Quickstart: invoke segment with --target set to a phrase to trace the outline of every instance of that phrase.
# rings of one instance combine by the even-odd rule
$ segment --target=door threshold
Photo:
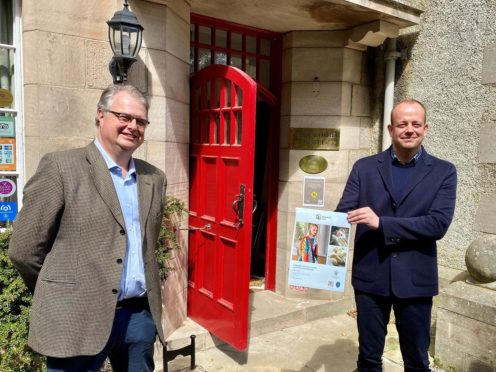
[[[253,275],[250,277],[250,281],[249,286],[250,291],[263,290],[265,289],[265,278],[259,276]]]

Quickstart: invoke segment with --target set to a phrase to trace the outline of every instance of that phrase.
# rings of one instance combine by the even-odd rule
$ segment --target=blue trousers
[[[105,347],[99,354],[92,356],[80,356],[65,358],[61,358],[47,357],[47,372],[98,372],[103,364],[107,356],[109,357],[113,370],[117,372],[150,372],[154,370],[153,354],[156,335],[156,328],[150,312],[146,309],[123,308],[117,309],[110,337]]]
[[[430,371],[429,367],[428,350],[430,343],[430,328],[432,304],[432,297],[428,297],[401,299],[393,296],[378,296],[358,291],[355,291],[355,299],[357,307],[357,320],[359,335],[359,354],[357,364],[359,372],[382,372],[382,359],[391,309],[393,307],[405,372],[422,371]]]

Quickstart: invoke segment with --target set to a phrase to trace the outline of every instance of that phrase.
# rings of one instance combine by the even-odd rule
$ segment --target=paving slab
[[[342,314],[331,317],[320,319],[251,338],[246,352],[240,352],[225,344],[196,353],[196,371],[215,371],[236,372],[240,371],[267,372],[277,371],[284,372],[302,372],[321,371],[325,372],[334,371],[338,372],[354,370],[356,366],[357,344],[357,336],[355,320],[346,314]],[[190,358],[180,356],[169,363],[169,372],[189,371]]]
[[[169,349],[176,349],[190,344],[190,334],[196,335],[196,372],[212,371],[233,372],[350,372],[355,370],[358,351],[358,335],[352,299],[333,301],[286,298],[270,291],[253,291],[250,297],[250,338],[247,350],[241,352],[224,343],[188,317],[181,327],[168,337]],[[383,362],[383,372],[403,372],[401,354],[399,350],[394,322],[388,325],[388,335]],[[168,372],[185,372],[190,370],[190,357],[179,356],[168,364]],[[163,371],[161,360],[156,359],[156,371]],[[432,369],[438,372],[442,369]]]

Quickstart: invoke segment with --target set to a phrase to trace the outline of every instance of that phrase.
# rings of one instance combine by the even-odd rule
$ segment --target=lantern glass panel
[[[117,56],[121,56],[136,57],[140,44],[139,35],[139,31],[133,27],[121,26],[121,30],[113,30],[113,36],[114,54]]]
[[[116,34],[121,34],[117,30],[109,26],[109,40],[112,51],[115,56],[116,53]]]

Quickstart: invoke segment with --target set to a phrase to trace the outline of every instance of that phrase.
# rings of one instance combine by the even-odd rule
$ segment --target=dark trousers
[[[107,356],[109,357],[113,370],[117,372],[146,372],[154,370],[153,354],[156,335],[156,328],[150,312],[146,309],[131,307],[117,308],[110,339],[104,349],[99,354],[92,356],[79,356],[67,358],[59,358],[47,357],[47,372],[98,372],[103,364]]]
[[[382,372],[382,360],[391,308],[394,310],[396,325],[399,336],[400,347],[406,372],[421,371],[430,371],[429,367],[428,350],[430,343],[430,329],[432,302],[432,297],[401,299],[391,296],[386,297],[373,295],[355,290],[355,299],[357,307],[357,320],[359,335],[359,353],[357,365],[360,372]]]

